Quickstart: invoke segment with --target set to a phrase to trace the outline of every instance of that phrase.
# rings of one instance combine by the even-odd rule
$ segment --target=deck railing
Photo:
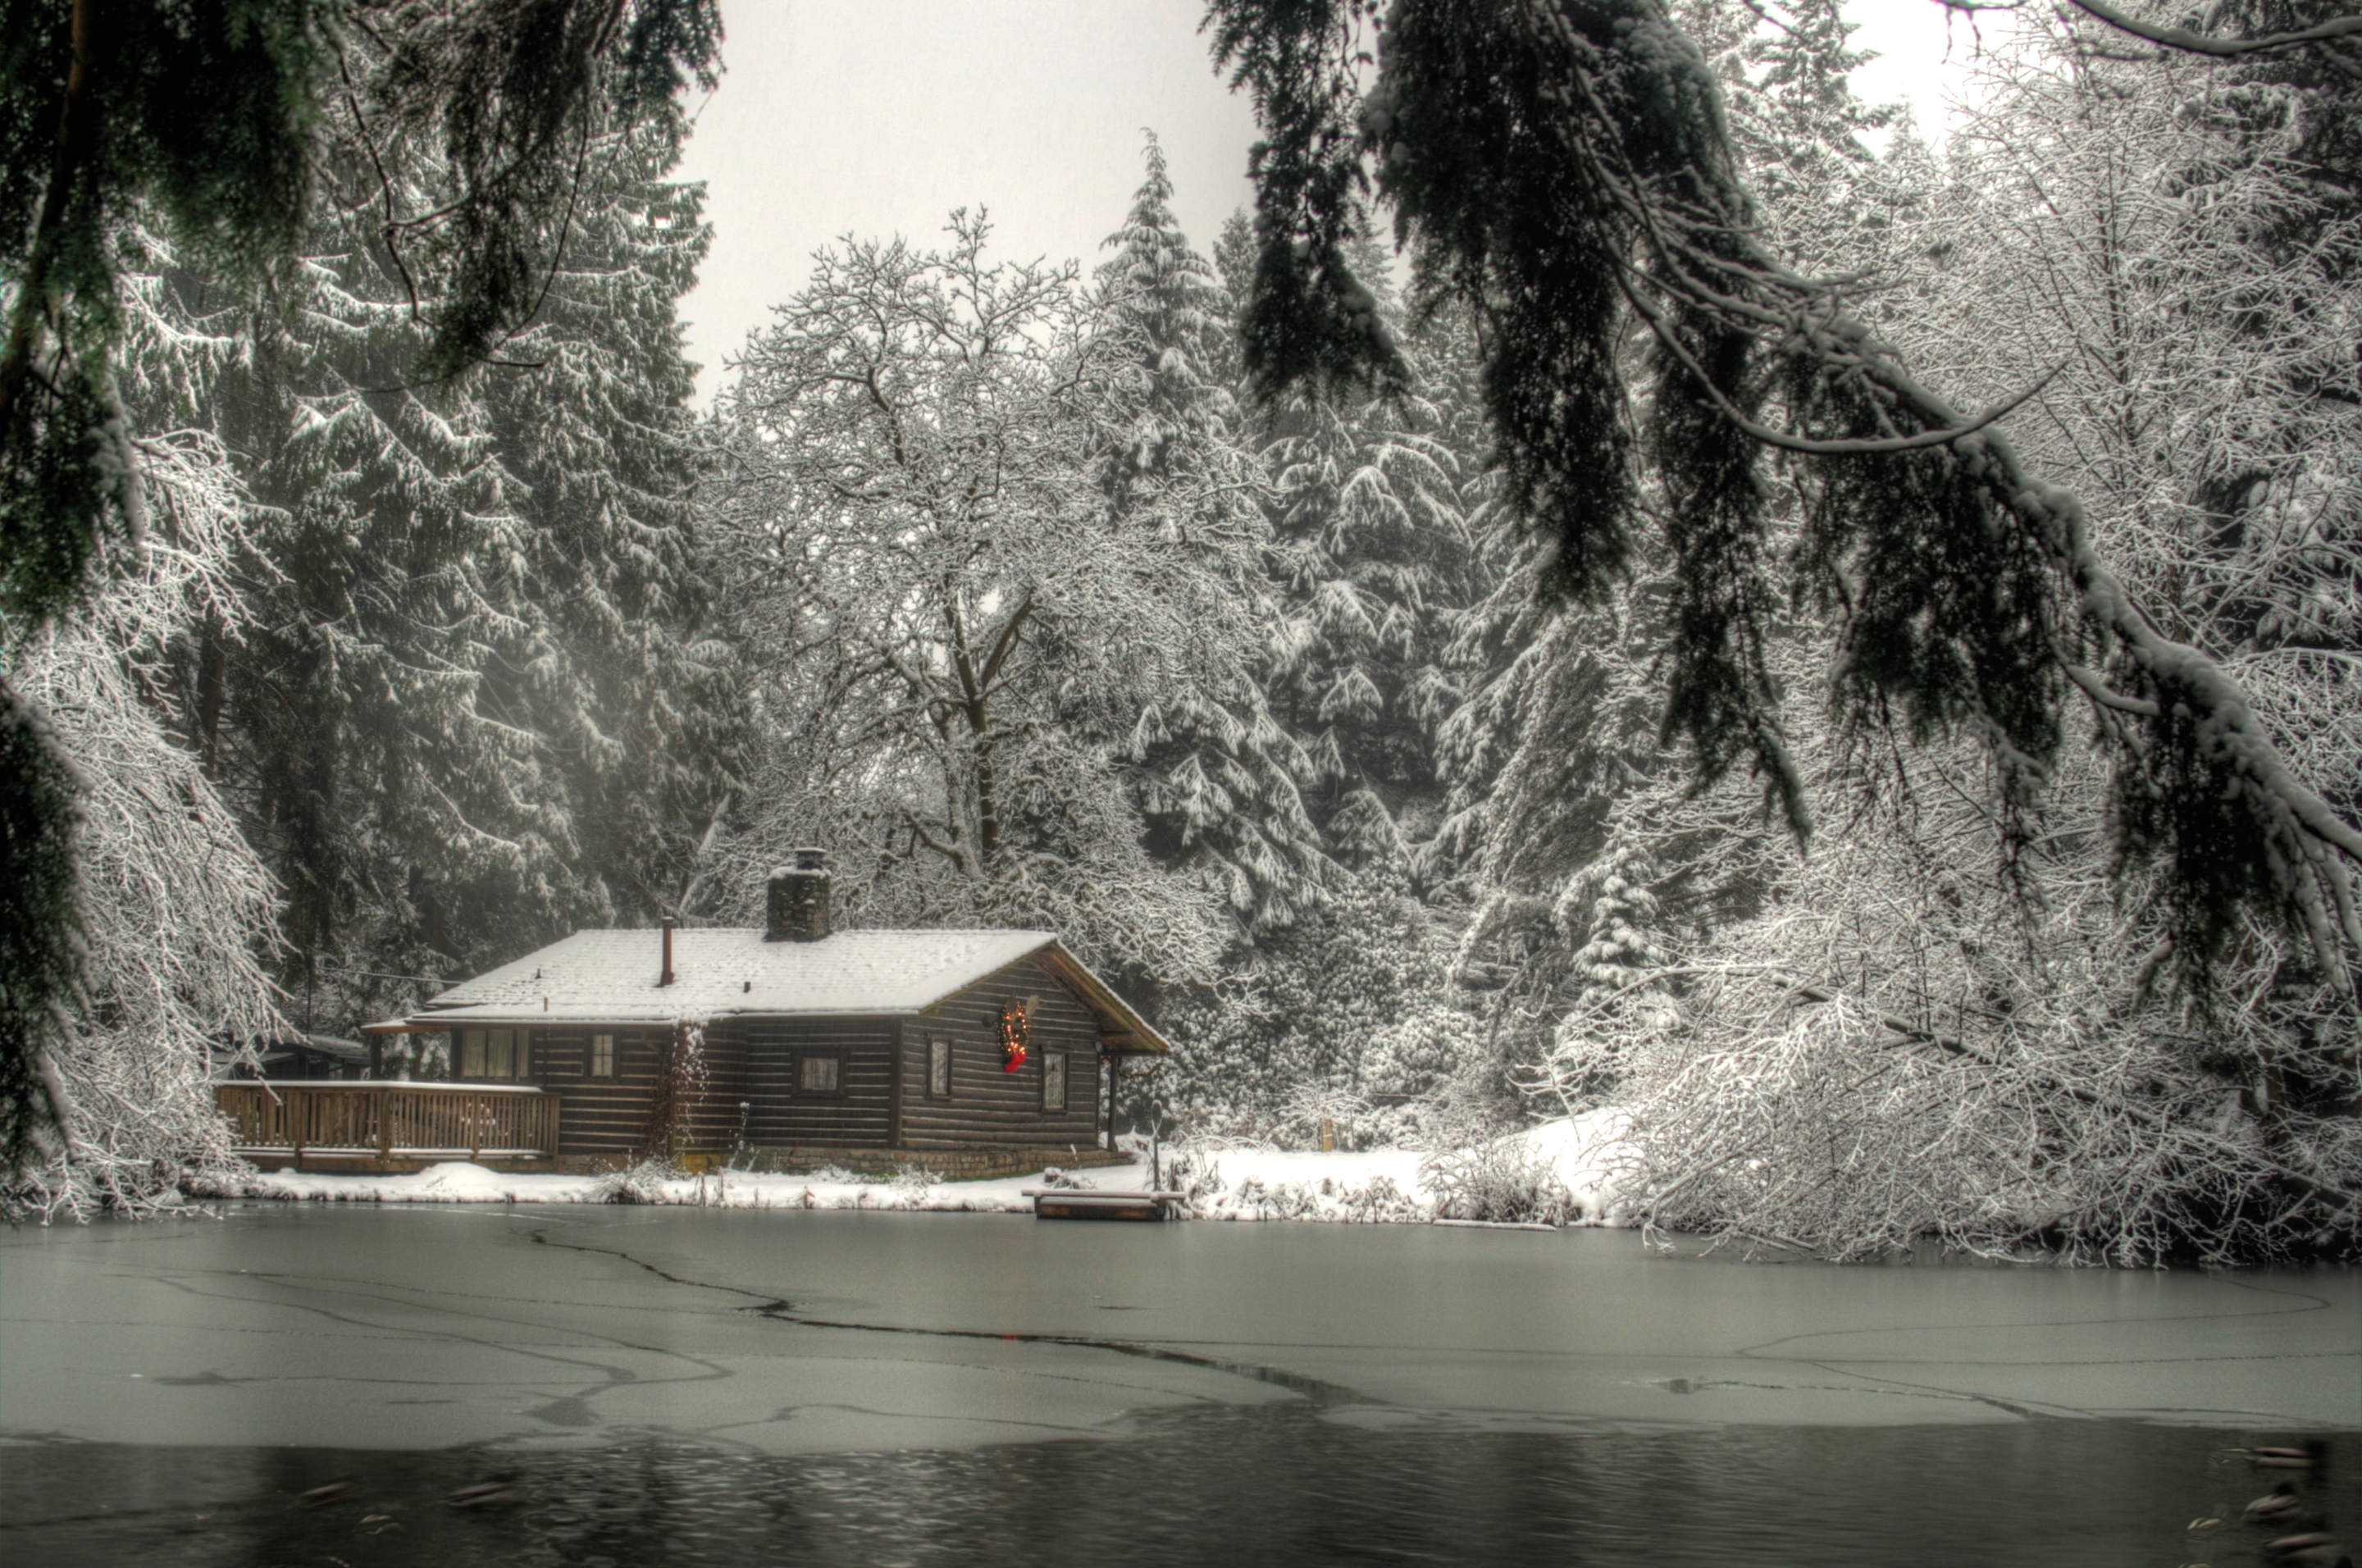
[[[267,1080],[215,1084],[216,1108],[232,1121],[234,1141],[240,1152],[374,1155],[380,1159],[435,1155],[554,1156],[558,1147],[558,1098],[530,1086],[392,1082],[271,1082]]]

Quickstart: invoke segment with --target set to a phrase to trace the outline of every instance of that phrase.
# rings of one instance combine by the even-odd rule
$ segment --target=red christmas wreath
[[[1014,1073],[1023,1066],[1027,1059],[1030,1042],[1030,1023],[1024,1003],[1013,999],[1004,1003],[999,1017],[999,1036],[1004,1056],[1003,1072]]]

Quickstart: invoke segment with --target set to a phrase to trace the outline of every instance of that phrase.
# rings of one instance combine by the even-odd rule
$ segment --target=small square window
[[[1064,1054],[1049,1053],[1042,1055],[1042,1109],[1045,1111],[1064,1111],[1066,1108],[1066,1058]]]
[[[927,1092],[930,1098],[948,1099],[952,1092],[953,1043],[949,1036],[928,1036],[928,1066]]]
[[[840,1092],[840,1059],[833,1054],[810,1053],[800,1056],[798,1077],[798,1093],[812,1095],[833,1095]]]
[[[612,1078],[615,1077],[616,1065],[615,1053],[615,1036],[612,1033],[596,1033],[591,1036],[587,1075],[595,1077]]]

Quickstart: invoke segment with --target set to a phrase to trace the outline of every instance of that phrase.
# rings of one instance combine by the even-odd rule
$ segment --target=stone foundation
[[[1070,1169],[1095,1168],[1132,1164],[1131,1154],[1095,1149],[981,1149],[930,1150],[800,1146],[752,1150],[733,1163],[734,1168],[763,1172],[806,1173],[831,1166],[864,1175],[895,1176],[907,1171],[925,1171],[953,1181],[992,1179],[1039,1171],[1051,1166]]]
[[[985,1180],[1031,1173],[1053,1166],[1072,1170],[1129,1165],[1134,1162],[1130,1154],[1065,1148],[924,1150],[814,1145],[743,1150],[734,1156],[720,1151],[692,1151],[677,1156],[675,1163],[690,1173],[709,1173],[724,1167],[757,1173],[806,1174],[832,1167],[859,1176],[889,1178],[912,1171],[928,1172],[950,1181]],[[618,1155],[572,1155],[560,1157],[554,1167],[569,1174],[602,1174],[629,1166],[635,1160]],[[535,1168],[552,1169],[546,1161]]]

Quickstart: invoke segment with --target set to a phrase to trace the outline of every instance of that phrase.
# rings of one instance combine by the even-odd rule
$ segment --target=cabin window
[[[948,1099],[952,1092],[952,1059],[953,1043],[949,1037],[937,1035],[927,1037],[928,1064],[927,1094],[932,1099]]]
[[[1042,1109],[1045,1111],[1064,1111],[1066,1108],[1066,1056],[1060,1053],[1046,1053],[1042,1055]]]
[[[528,1034],[517,1030],[467,1030],[459,1032],[458,1077],[464,1079],[508,1080],[525,1077],[528,1070]]]
[[[612,1078],[615,1076],[615,1036],[612,1033],[596,1033],[591,1036],[588,1070],[590,1077]]]
[[[798,1094],[813,1096],[836,1096],[841,1094],[842,1055],[836,1053],[807,1052],[799,1055],[796,1079]]]

